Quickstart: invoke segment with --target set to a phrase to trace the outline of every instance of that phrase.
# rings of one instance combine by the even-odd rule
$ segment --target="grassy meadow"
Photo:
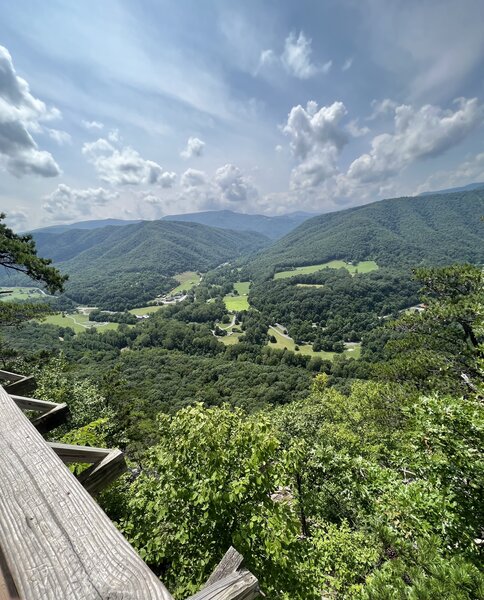
[[[200,283],[201,277],[195,272],[191,271],[187,271],[176,275],[174,277],[180,284],[172,290],[171,294],[179,293],[183,291],[187,291],[191,289]]]
[[[378,269],[378,266],[375,261],[363,261],[353,265],[341,260],[334,260],[325,263],[296,267],[293,269],[279,272],[274,275],[273,280],[281,279],[291,277],[298,275],[304,275],[311,274],[326,268],[331,268],[335,269],[344,268],[348,270],[353,275],[357,273],[367,273]]]
[[[234,284],[234,289],[238,292],[239,296],[234,296],[229,294],[224,297],[224,302],[228,311],[235,312],[249,309],[248,295],[250,284],[249,280],[244,282],[238,282]]]

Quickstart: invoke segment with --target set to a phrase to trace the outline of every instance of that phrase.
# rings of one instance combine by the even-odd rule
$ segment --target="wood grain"
[[[172,596],[144,563],[89,494],[64,465],[0,385],[0,544],[5,558],[6,568],[11,575],[20,598],[28,600],[170,600]]]

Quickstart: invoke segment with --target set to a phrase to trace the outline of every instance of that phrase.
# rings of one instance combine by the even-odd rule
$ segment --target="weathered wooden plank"
[[[98,463],[93,465],[78,475],[78,479],[89,493],[95,495],[119,477],[123,473],[127,470],[126,462],[123,453],[119,450],[112,450],[103,460]]]
[[[239,570],[243,563],[243,557],[232,545],[226,553],[210,576],[205,585],[207,587],[219,580]]]
[[[244,558],[236,549],[231,546],[213,572],[202,590],[188,600],[248,600],[260,596],[260,591],[257,578],[248,571],[242,568]]]
[[[56,455],[60,457],[64,464],[81,463],[88,463],[92,464],[100,462],[109,455],[112,451],[111,449],[107,449],[92,447],[77,445],[73,445],[54,442],[47,442],[49,447],[53,449]]]
[[[58,404],[51,402],[28,397],[13,394],[9,394],[19,408],[22,410],[30,410],[39,412],[43,413],[48,412],[57,406]]]
[[[18,394],[22,395],[23,394],[28,394],[34,390],[36,386],[35,378],[31,376],[25,377],[21,379],[9,384],[7,387],[9,393]]]
[[[36,418],[31,421],[35,428],[42,434],[46,433],[65,423],[69,416],[69,410],[67,404],[64,403],[60,404],[55,404],[54,408]]]
[[[88,493],[45,442],[40,434],[22,413],[4,389],[0,388],[0,546],[4,552],[6,563],[22,600],[129,600],[172,600],[171,595],[144,563]]]
[[[209,586],[204,588],[188,600],[251,600],[260,596],[260,591],[258,581],[254,575],[247,571],[237,571],[224,578],[215,582]]]

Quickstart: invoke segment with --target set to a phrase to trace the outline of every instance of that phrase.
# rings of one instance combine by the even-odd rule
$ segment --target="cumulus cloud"
[[[440,155],[459,143],[482,123],[484,114],[483,106],[478,103],[477,99],[465,99],[461,98],[456,101],[458,107],[454,110],[445,110],[435,105],[425,105],[418,109],[408,105],[399,105],[394,110],[394,132],[381,134],[373,138],[370,151],[362,155],[352,162],[348,170],[348,177],[364,182],[382,181],[398,173],[417,160]]]
[[[205,142],[196,137],[189,137],[186,148],[180,154],[181,157],[186,159],[196,157],[202,156],[205,146]]]
[[[176,179],[176,173],[166,171],[156,162],[142,158],[139,153],[129,146],[118,148],[104,138],[100,138],[96,141],[83,144],[82,152],[94,167],[100,179],[113,185],[136,185],[147,184],[152,185],[156,184],[166,188],[171,187]]]
[[[220,190],[222,195],[222,199],[230,203],[245,203],[254,199],[258,196],[257,191],[249,179],[242,174],[239,168],[232,164],[227,164],[217,170],[214,176],[213,180],[215,184]]]
[[[290,146],[294,156],[300,163],[293,171],[291,175],[291,188],[304,188],[317,185],[337,172],[337,160],[342,149],[348,141],[348,135],[340,125],[347,112],[343,103],[338,101],[329,106],[324,106],[319,109],[317,102],[309,101],[305,109],[300,105],[293,107],[289,114],[287,122],[281,129],[290,139]]]
[[[97,188],[78,189],[72,188],[64,184],[59,184],[57,188],[51,194],[44,196],[42,207],[55,221],[66,221],[91,214],[92,210],[96,207],[104,206],[119,197],[118,191],[107,190],[101,187]]]
[[[193,187],[197,187],[203,185],[207,182],[207,177],[205,172],[191,168],[186,170],[183,174],[181,178],[181,183],[182,187],[186,188]]]
[[[100,122],[93,120],[92,121],[86,120],[82,120],[81,124],[82,123],[83,127],[89,130],[101,130],[104,128],[104,124]]]
[[[260,55],[256,74],[262,71],[265,67],[269,67],[278,64],[282,66],[287,73],[300,79],[308,79],[319,73],[327,74],[333,65],[331,60],[323,64],[318,64],[312,61],[312,40],[301,31],[298,36],[293,32],[289,34],[285,41],[283,50],[279,57],[272,49],[263,50]]]
[[[33,174],[45,177],[52,177],[60,174],[60,168],[50,153],[39,149],[30,132],[42,131],[42,122],[60,118],[61,114],[56,108],[48,108],[43,102],[32,95],[27,82],[16,74],[10,54],[6,48],[0,45],[0,165],[13,175],[19,177],[29,174]]]

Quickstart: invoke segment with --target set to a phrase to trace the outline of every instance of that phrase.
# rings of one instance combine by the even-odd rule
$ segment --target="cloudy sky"
[[[226,208],[242,212],[278,214],[299,210],[326,212],[379,199],[484,180],[484,1],[478,0],[246,0],[237,3],[226,0],[85,0],[76,3],[63,0],[15,0],[0,7],[0,209],[8,213],[10,223],[18,229],[95,218],[156,218],[165,214]]]

